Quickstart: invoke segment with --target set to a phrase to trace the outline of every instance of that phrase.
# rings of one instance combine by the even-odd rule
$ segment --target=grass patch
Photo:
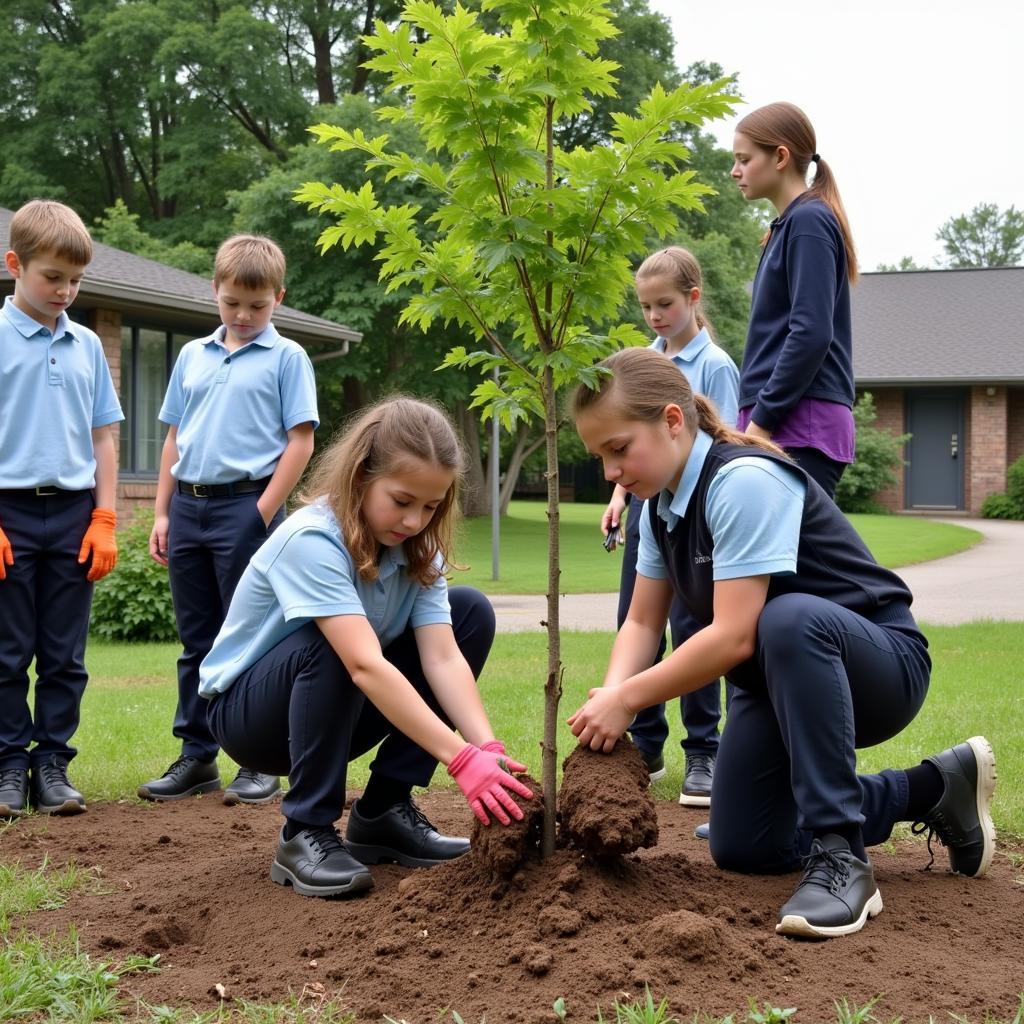
[[[55,909],[63,905],[72,891],[94,880],[95,876],[92,872],[84,871],[73,864],[52,871],[44,858],[43,864],[35,870],[26,870],[16,861],[12,863],[0,863],[0,936],[5,936],[9,932],[10,919],[19,914],[40,910]]]
[[[546,505],[539,502],[515,501],[501,522],[499,580],[491,580],[491,522],[488,517],[466,520],[456,552],[459,563],[471,566],[467,572],[457,573],[454,582],[476,586],[490,594],[542,594],[547,592],[547,528]],[[949,555],[970,547],[982,539],[979,532],[962,527],[913,517],[857,515],[849,518],[879,562],[891,568]],[[605,505],[563,502],[560,506],[561,593],[597,593],[618,591],[622,555],[621,550],[608,554],[601,545],[600,521]]]
[[[155,969],[155,957],[130,956],[116,963],[94,963],[80,947],[76,934],[73,930],[65,939],[59,940],[21,934],[0,949],[0,1020],[6,1021],[47,1019],[65,1024],[80,1024],[123,1019],[117,985],[124,974]]]

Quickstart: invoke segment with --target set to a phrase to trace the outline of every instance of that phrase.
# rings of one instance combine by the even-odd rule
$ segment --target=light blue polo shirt
[[[325,501],[318,501],[290,515],[257,551],[239,581],[222,628],[200,667],[200,694],[207,697],[227,690],[238,677],[283,639],[316,617],[364,615],[385,648],[407,628],[451,623],[447,580],[442,576],[427,588],[407,576],[402,546],[384,549],[377,580],[368,582],[360,578],[346,548],[337,519]]]
[[[186,343],[175,363],[158,419],[177,428],[178,461],[170,469],[176,479],[190,483],[219,484],[270,477],[287,444],[287,430],[307,421],[319,426],[314,371],[308,356],[299,344],[280,335],[272,323],[246,345],[230,353],[224,343],[225,327],[220,327],[211,335]]]
[[[95,486],[96,461],[91,430],[124,420],[100,339],[92,330],[71,321],[65,312],[60,314],[53,332],[17,308],[9,295],[0,311],[0,490],[50,486],[71,490],[89,490]]]
[[[713,540],[713,577],[716,581],[760,575],[795,574],[806,485],[798,473],[769,459],[752,456],[734,459],[719,470],[708,487],[705,512]],[[685,514],[712,444],[711,436],[699,430],[676,490],[663,490],[658,498],[658,514],[671,531]],[[668,573],[651,529],[646,501],[641,519],[637,571],[648,578],[667,579]]]
[[[725,350],[714,343],[706,329],[702,328],[694,338],[679,352],[669,357],[686,378],[695,393],[708,397],[715,403],[720,417],[727,426],[735,428],[738,412],[739,373],[735,363]],[[664,354],[666,346],[666,340],[659,335],[649,347]]]

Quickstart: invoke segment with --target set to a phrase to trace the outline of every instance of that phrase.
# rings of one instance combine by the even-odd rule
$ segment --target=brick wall
[[[877,417],[873,427],[879,430],[898,436],[906,432],[905,427],[904,388],[879,388],[870,389],[874,401]],[[904,474],[905,464],[902,460],[894,472],[897,482],[877,493],[876,500],[881,507],[891,512],[901,511],[905,506],[904,495]],[[906,457],[906,445],[902,448],[904,460]]]
[[[90,312],[89,327],[100,337],[116,391],[120,394],[122,341],[121,336],[122,319],[119,311],[97,309]],[[124,525],[131,517],[135,509],[140,506],[151,506],[155,498],[156,481],[128,482],[120,481],[117,490],[117,510],[120,524]],[[119,451],[120,424],[114,424],[111,429],[114,435],[115,449]]]
[[[969,459],[965,476],[965,507],[973,514],[978,514],[985,498],[990,494],[1004,491],[1006,483],[1008,428],[1007,388],[1000,386],[975,386],[970,389],[969,398],[967,443],[962,447],[962,457]]]

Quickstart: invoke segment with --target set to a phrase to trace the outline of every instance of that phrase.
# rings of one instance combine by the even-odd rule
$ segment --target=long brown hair
[[[307,504],[322,498],[330,506],[342,530],[343,540],[362,580],[374,581],[379,575],[378,558],[380,545],[370,532],[361,510],[366,490],[374,480],[404,470],[417,461],[453,472],[453,482],[424,530],[403,542],[409,576],[428,587],[444,572],[433,563],[440,553],[445,566],[453,565],[453,537],[459,512],[459,495],[465,464],[464,452],[457,433],[444,411],[431,402],[400,395],[386,398],[352,418],[339,435],[318,457],[300,499]]]
[[[737,125],[736,129],[765,151],[771,152],[784,145],[789,151],[794,166],[804,180],[812,160],[816,163],[815,175],[812,183],[802,197],[802,201],[817,198],[829,207],[837,220],[843,237],[847,261],[847,276],[851,284],[858,280],[857,261],[852,234],[834,174],[826,161],[818,156],[815,131],[808,117],[799,107],[787,102],[775,102],[759,108],[746,115]]]
[[[652,253],[642,262],[635,275],[635,279],[663,276],[670,278],[677,289],[684,294],[698,287],[703,293],[703,277],[700,265],[693,254],[680,246],[670,246]],[[706,329],[714,341],[714,330],[705,309],[703,294],[695,309],[695,319],[699,328]]]
[[[686,429],[693,436],[698,428],[710,435],[714,441],[745,445],[787,457],[781,448],[767,440],[740,432],[724,424],[712,400],[694,393],[686,378],[669,358],[653,349],[637,347],[622,350],[603,360],[597,366],[610,372],[602,375],[596,390],[581,384],[572,395],[571,410],[574,419],[584,412],[614,411],[627,421],[654,423],[660,421],[667,405],[677,404],[682,411]]]

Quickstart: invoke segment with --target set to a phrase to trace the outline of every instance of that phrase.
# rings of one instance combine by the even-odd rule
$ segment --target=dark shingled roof
[[[885,384],[1011,383],[1024,381],[1024,267],[879,273],[864,273],[852,291],[854,369],[857,386]]]
[[[219,321],[210,280],[100,243],[94,243],[94,257],[87,270],[75,307],[80,309],[103,308],[129,311],[136,316],[148,316],[162,323],[170,323],[179,329],[192,328],[199,335],[209,333]],[[343,325],[282,305],[274,313],[274,322],[280,333],[304,345],[332,344],[336,348],[347,348],[347,343],[361,340],[361,333]],[[12,211],[0,207],[0,252],[7,251]],[[0,294],[12,292],[12,278],[0,263]]]

